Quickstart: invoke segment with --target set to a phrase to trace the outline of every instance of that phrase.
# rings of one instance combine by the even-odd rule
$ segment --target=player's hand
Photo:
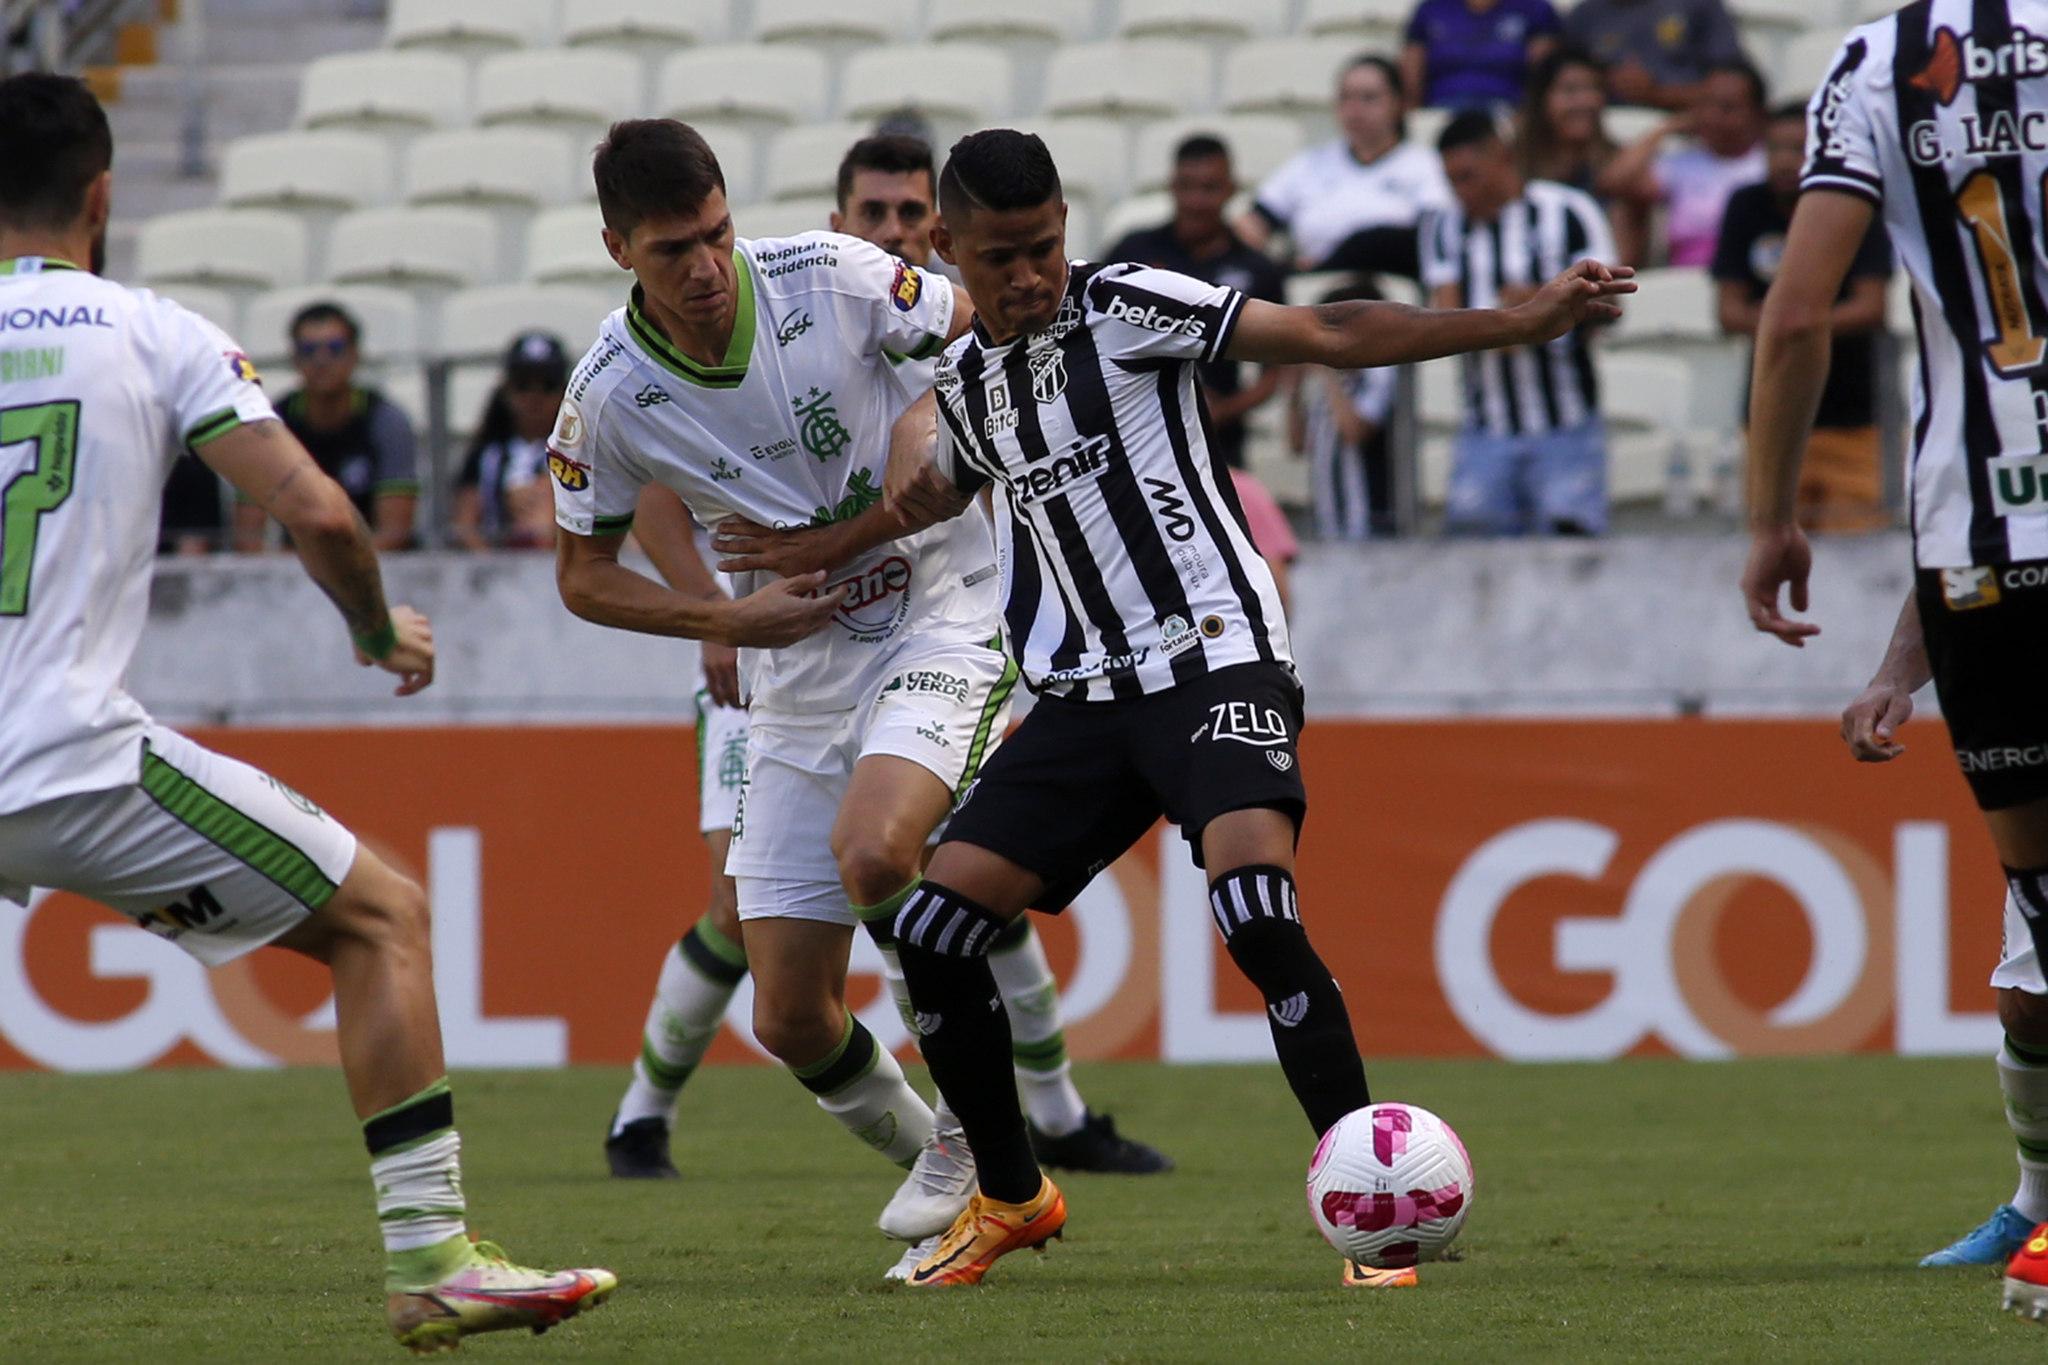
[[[1869,763],[1886,762],[1902,754],[1906,748],[1895,740],[1896,731],[1912,716],[1913,703],[1908,690],[1886,679],[1875,679],[1843,711],[1841,721],[1841,734],[1857,761]]]
[[[778,579],[754,593],[731,603],[725,614],[726,627],[720,642],[738,647],[777,648],[796,643],[826,626],[852,589],[850,583],[825,592],[826,573],[818,572],[797,577]]]
[[[717,567],[727,573],[764,571],[786,578],[837,568],[844,561],[838,553],[835,527],[771,528],[736,515],[722,520],[714,528],[713,549],[722,556]]]
[[[734,646],[716,641],[705,640],[700,645],[701,663],[707,691],[712,702],[717,705],[735,707],[742,703],[737,670],[738,651]]]
[[[382,659],[373,659],[360,649],[354,651],[359,666],[374,666],[399,676],[402,680],[393,694],[400,697],[410,696],[429,686],[434,679],[435,653],[431,624],[426,616],[408,606],[394,606],[388,612],[397,639],[394,648]]]
[[[971,500],[940,473],[930,458],[905,461],[891,460],[884,472],[884,506],[886,511],[910,524],[920,526],[934,525],[964,513]]]
[[[1525,343],[1534,344],[1550,341],[1586,323],[1612,321],[1622,316],[1618,297],[1636,292],[1633,267],[1611,266],[1589,259],[1580,261],[1536,291],[1532,298],[1510,310],[1526,327]]]
[[[1780,612],[1779,588],[1789,588],[1790,609],[1804,613],[1808,608],[1808,581],[1813,557],[1804,533],[1795,525],[1760,528],[1755,534],[1740,584],[1751,622],[1761,632],[1772,634],[1790,646],[1803,648],[1805,640],[1820,633],[1820,627],[1815,623],[1793,620]]]

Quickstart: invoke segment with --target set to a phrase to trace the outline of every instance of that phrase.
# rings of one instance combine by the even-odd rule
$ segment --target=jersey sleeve
[[[1104,273],[1089,283],[1087,295],[1100,322],[1095,333],[1105,357],[1117,359],[1161,359],[1212,362],[1223,358],[1247,300],[1243,292],[1171,271],[1140,267]]]
[[[960,414],[944,395],[946,389],[957,385],[957,374],[949,381],[942,364],[939,386],[942,392],[937,404],[940,421],[934,448],[934,464],[938,472],[962,492],[972,495],[991,482],[987,475],[967,461],[964,454],[968,439]]]
[[[909,264],[866,242],[848,238],[841,243],[836,271],[851,288],[840,295],[842,318],[866,355],[885,353],[918,360],[934,357],[946,346],[956,300],[952,283],[943,275]]]
[[[164,386],[163,398],[172,415],[173,425],[183,447],[196,449],[243,424],[275,417],[274,409],[262,390],[260,376],[243,350],[217,325],[168,300],[159,300],[160,375]]]
[[[643,465],[629,457],[601,421],[603,402],[599,396],[581,405],[574,398],[565,398],[547,443],[547,464],[553,488],[557,525],[572,534],[586,537],[620,535],[630,530],[640,490],[649,481]]]
[[[1881,206],[1882,181],[1875,132],[1867,102],[1869,96],[1865,76],[1870,63],[1870,40],[1861,32],[1852,32],[1831,62],[1828,74],[1808,104],[1808,159],[1801,176],[1801,190],[1824,189],[1851,193]]]

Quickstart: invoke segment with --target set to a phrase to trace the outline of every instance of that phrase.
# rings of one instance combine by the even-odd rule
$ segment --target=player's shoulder
[[[557,445],[578,445],[600,420],[610,398],[637,371],[636,358],[627,339],[627,308],[617,309],[600,324],[597,337],[569,373],[555,433],[550,439]]]
[[[1918,0],[1904,9],[1854,27],[1844,36],[1816,89],[1815,102],[1863,91],[1889,96],[1893,85],[1901,23],[1925,23],[1930,7],[1929,0]],[[1945,39],[1938,37],[1925,77],[1938,84],[1944,76],[1937,68],[1946,61],[1956,63],[1960,75],[1961,52],[1952,52],[1945,58],[1940,49],[1944,42],[1953,49],[1956,39],[1949,33]]]
[[[785,237],[740,239],[738,251],[751,263],[760,288],[772,296],[785,297],[802,294],[872,294],[885,287],[899,261],[884,250],[862,239],[845,234],[821,230]]]

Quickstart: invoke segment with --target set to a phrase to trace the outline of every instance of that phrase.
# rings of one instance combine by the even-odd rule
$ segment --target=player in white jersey
[[[697,695],[699,818],[714,872],[706,912],[665,956],[630,1082],[609,1126],[605,1153],[614,1176],[670,1179],[678,1174],[669,1155],[670,1133],[680,1091],[714,1038],[746,967],[732,878],[723,871],[745,768],[747,712],[738,702],[734,650],[708,641],[703,645],[704,679]],[[1040,1158],[1054,1168],[1137,1175],[1170,1170],[1172,1163],[1154,1148],[1118,1134],[1112,1117],[1088,1109],[1070,1076],[1056,979],[1027,919],[992,949],[991,961],[1012,1027],[1016,1075]],[[928,144],[904,135],[878,135],[855,142],[842,160],[830,228],[870,242],[915,267],[929,265],[936,174]],[[649,487],[636,511],[635,535],[672,588],[701,597],[731,592],[706,568],[708,533],[691,526],[683,504],[664,488]],[[762,546],[749,522],[727,521],[720,531],[737,568],[780,570],[782,565],[747,555]],[[888,357],[891,374],[912,398],[930,390],[937,358]]]
[[[277,420],[244,353],[216,327],[169,301],[108,282],[72,262],[98,262],[109,214],[111,139],[103,111],[79,81],[25,74],[0,83],[0,429],[0,901],[25,905],[33,886],[67,890],[101,901],[213,967],[272,943],[321,961],[332,973],[341,1064],[369,1151],[387,1257],[387,1321],[399,1341],[419,1350],[453,1347],[462,1335],[513,1326],[541,1330],[607,1297],[617,1282],[607,1270],[528,1271],[466,1236],[458,1146],[438,1027],[424,895],[317,807],[271,777],[156,724],[122,685],[146,617],[162,489],[175,460],[188,448],[288,529],[308,573],[337,604],[354,638],[357,662],[399,675],[401,697],[432,682],[435,652],[426,619],[404,607],[387,609],[367,529],[348,498]]]
[[[2041,660],[2048,655],[2048,259],[2041,234],[2048,221],[2048,0],[1922,0],[1850,32],[1809,105],[1808,162],[1778,275],[1764,304],[1755,356],[1750,441],[1753,542],[1742,585],[1753,624],[1797,647],[1819,629],[1780,610],[1779,591],[1788,587],[1791,609],[1805,612],[1811,552],[1793,517],[1799,462],[1828,365],[1832,300],[1874,215],[1880,215],[1911,281],[1920,355],[1907,475],[1916,575],[1879,674],[1844,716],[1844,733],[1858,759],[1881,762],[1901,752],[1895,730],[1911,714],[1911,692],[1933,680],[1958,760],[1986,820],[2006,876],[2003,959],[1991,976],[2005,1035],[1996,1063],[2021,1170],[2016,1194],[1979,1227],[1922,1265],[2006,1264],[2005,1305],[2040,1320],[2048,1311],[2048,940],[2048,708],[2043,706]]]

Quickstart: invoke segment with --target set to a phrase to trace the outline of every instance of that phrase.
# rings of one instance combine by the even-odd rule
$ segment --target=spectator
[[[1131,232],[1102,257],[1111,262],[1134,262],[1175,271],[1273,303],[1284,303],[1283,275],[1272,259],[1244,244],[1224,219],[1224,209],[1237,190],[1228,149],[1222,141],[1208,134],[1186,138],[1175,150],[1171,184],[1173,220],[1156,228]],[[1198,369],[1213,427],[1211,453],[1233,469],[1243,468],[1246,414],[1271,398],[1279,385],[1279,370],[1265,369],[1247,385],[1240,363],[1221,358]]]
[[[1516,147],[1521,173],[1526,180],[1549,180],[1599,195],[1600,176],[1621,150],[1605,131],[1604,116],[1607,103],[1602,65],[1581,49],[1567,46],[1554,50],[1533,65],[1527,94],[1519,114]],[[1647,251],[1647,216],[1640,205],[1620,200],[1603,201],[1614,231],[1620,261],[1638,263]]]
[[[174,462],[162,496],[158,553],[162,555],[194,556],[208,554],[224,548],[227,525],[223,482],[203,461],[186,451]]]
[[[412,545],[418,488],[414,431],[403,413],[374,389],[355,384],[361,330],[351,314],[332,302],[314,302],[297,312],[289,329],[294,364],[302,384],[278,405],[279,416],[310,452],[320,468],[341,483],[371,527],[378,551],[405,549]],[[260,551],[263,546],[265,516],[255,504],[239,503],[235,512],[235,544],[238,551]]]
[[[1745,61],[1735,25],[1722,0],[1581,0],[1565,17],[1565,41],[1587,51],[1605,65],[1609,92],[1616,102],[1672,110],[1688,108],[1697,94],[1697,87],[1711,70]]]
[[[1766,99],[1763,79],[1753,66],[1738,62],[1712,68],[1698,87],[1693,104],[1685,114],[1667,120],[1614,158],[1603,177],[1600,188],[1611,197],[1666,206],[1665,230],[1668,262],[1672,266],[1704,267],[1710,265],[1727,202],[1736,188],[1762,180],[1766,172],[1763,139]],[[1695,144],[1664,151],[1664,142],[1684,133],[1696,138]]]
[[[1325,540],[1361,540],[1394,533],[1388,433],[1396,390],[1396,369],[1390,367],[1356,371],[1310,369],[1296,389],[1289,422],[1291,448],[1309,458],[1312,513],[1318,538]],[[1322,300],[1327,304],[1379,298],[1379,292],[1367,285],[1335,289]]]
[[[1490,534],[1598,534],[1606,528],[1606,454],[1592,350],[1583,327],[1544,345],[1482,352],[1463,357],[1467,409],[1454,448],[1447,513],[1449,530]],[[1545,181],[1524,181],[1492,117],[1472,111],[1452,118],[1438,141],[1457,206],[1424,225],[1421,242],[1424,279],[1436,307],[1511,307],[1528,299],[1549,278],[1582,257],[1611,261],[1615,252],[1606,219],[1594,199],[1582,191]]]
[[[1300,547],[1286,516],[1265,486],[1246,469],[1232,467],[1230,471],[1231,482],[1254,547],[1267,562],[1273,577],[1284,615],[1292,615],[1291,568],[1299,556]]]
[[[1266,250],[1276,230],[1290,233],[1295,257],[1304,268],[1315,268],[1348,238],[1364,229],[1395,228],[1412,248],[1412,229],[1424,212],[1446,206],[1450,201],[1439,164],[1424,148],[1405,144],[1404,89],[1397,67],[1385,57],[1366,55],[1354,59],[1339,75],[1335,110],[1342,137],[1296,154],[1259,186],[1253,210],[1236,223],[1239,236],[1256,250]]]
[[[547,439],[563,400],[570,364],[560,340],[547,333],[529,332],[515,339],[505,355],[501,380],[492,394],[459,474],[453,494],[452,535],[463,549],[482,550],[501,546],[523,548],[553,545],[553,503],[546,473]]]
[[[1419,0],[1407,26],[1400,66],[1404,89],[1423,106],[1457,109],[1516,104],[1522,99],[1530,67],[1555,46],[1563,25],[1549,0]]]
[[[1804,459],[1798,494],[1798,520],[1807,530],[1862,531],[1885,525],[1875,393],[1878,336],[1885,328],[1886,284],[1893,265],[1883,222],[1873,218],[1832,310],[1832,350],[1827,378]],[[1755,336],[1766,291],[1776,275],[1799,188],[1806,138],[1806,110],[1796,102],[1774,110],[1765,134],[1767,173],[1765,181],[1738,189],[1729,200],[1711,271],[1718,285],[1718,318],[1724,332]]]

